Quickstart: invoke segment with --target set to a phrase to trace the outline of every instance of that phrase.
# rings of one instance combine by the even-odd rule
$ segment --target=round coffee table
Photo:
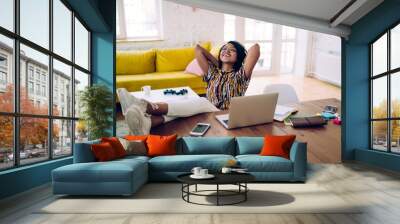
[[[183,174],[178,176],[176,179],[182,183],[182,199],[189,203],[201,205],[215,205],[219,206],[228,205],[232,205],[244,202],[247,200],[247,193],[249,190],[246,184],[255,180],[255,178],[253,175],[246,173],[233,173],[225,174],[219,173],[213,174],[215,177],[211,179],[194,179],[190,177],[191,173],[188,174]],[[216,204],[206,204],[194,202],[190,200],[190,196],[216,197]],[[234,196],[240,196],[239,200],[229,203],[221,203],[221,197],[231,197]],[[216,190],[198,190],[197,185],[216,185]],[[238,186],[237,190],[228,190],[220,189],[220,185],[234,185]],[[190,191],[190,186],[194,186],[192,185],[196,186],[194,191]],[[215,194],[205,194],[210,192],[215,192]]]

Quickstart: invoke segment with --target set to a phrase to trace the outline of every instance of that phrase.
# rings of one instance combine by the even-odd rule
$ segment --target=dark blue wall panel
[[[400,21],[400,0],[386,0],[372,11],[361,19],[351,27],[352,30],[349,39],[343,43],[343,47],[342,60],[344,68],[343,81],[343,86],[344,120],[342,128],[343,133],[342,156],[343,160],[351,160],[355,159],[361,161],[371,164],[381,166],[388,169],[398,170],[398,165],[392,161],[396,160],[399,165],[400,163],[399,156],[377,153],[369,149],[369,103],[370,102],[369,95],[369,44],[387,29]]]

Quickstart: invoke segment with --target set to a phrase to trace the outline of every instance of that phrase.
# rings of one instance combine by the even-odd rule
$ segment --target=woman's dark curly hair
[[[237,60],[234,64],[233,66],[233,70],[236,72],[241,68],[244,62],[244,60],[247,54],[247,51],[244,46],[240,43],[236,41],[229,41],[229,42],[222,46],[219,51],[218,58],[218,65],[221,70],[222,66],[222,62],[220,59],[220,55],[223,48],[228,44],[232,44],[236,50],[237,56]]]

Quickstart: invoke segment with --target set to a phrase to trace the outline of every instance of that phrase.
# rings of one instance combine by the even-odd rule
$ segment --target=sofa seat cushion
[[[165,156],[161,156],[155,157],[149,160],[149,170],[152,172],[160,171],[167,172],[190,172],[193,167],[200,167],[208,169],[211,171],[218,171],[226,164],[228,160],[235,159],[232,155],[220,155],[216,154],[210,155],[183,155]]]
[[[206,83],[202,81],[202,78],[196,75],[192,74],[186,74],[182,71],[177,72],[153,73],[140,74],[136,75],[120,75],[116,76],[117,88],[125,88],[129,91],[140,91],[142,86],[149,85],[154,89],[170,88],[177,87],[188,86],[195,90],[199,89],[203,89],[203,93],[206,87]]]
[[[62,182],[131,182],[133,177],[135,173],[142,172],[147,172],[147,165],[146,161],[139,159],[122,159],[120,160],[111,161],[105,162],[100,162],[80,163],[72,164],[57,168],[52,172],[53,176],[53,181]],[[147,174],[142,174],[147,176]]]
[[[272,156],[249,155],[237,155],[236,158],[242,168],[247,168],[249,172],[293,172],[293,165],[292,161],[289,160],[282,157]]]

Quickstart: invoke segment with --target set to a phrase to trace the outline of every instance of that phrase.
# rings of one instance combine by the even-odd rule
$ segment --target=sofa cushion
[[[102,143],[106,142],[110,144],[112,147],[117,158],[122,158],[126,156],[127,155],[126,151],[120,141],[119,138],[115,137],[105,137],[101,138]]]
[[[180,149],[181,154],[195,155],[202,154],[218,154],[235,155],[235,139],[232,137],[207,137],[206,139],[201,137],[183,137],[181,142]]]
[[[185,74],[183,70],[178,72],[156,73],[150,73],[138,75],[122,75],[116,76],[117,84],[117,88],[125,88],[129,91],[140,91],[142,86],[146,85],[150,85],[154,89],[171,88],[176,87],[189,86],[199,94],[198,90],[202,90],[202,94],[205,92],[206,84],[199,76],[192,74]]]
[[[202,167],[210,170],[215,172],[220,170],[227,162],[229,160],[236,159],[230,155],[218,155],[212,154],[214,155],[184,155],[164,156],[154,157],[149,160],[149,170],[152,172],[160,171],[167,172],[190,172],[193,167]]]
[[[153,49],[149,50],[143,51],[118,51],[116,55],[116,75],[131,75],[147,73],[156,72],[155,65],[155,61],[156,51]]]
[[[186,66],[195,58],[195,48],[193,47],[188,47],[184,48],[179,48],[161,49],[157,49],[156,52],[156,71],[159,72],[164,72],[181,71],[185,70]],[[206,42],[201,44],[203,48],[204,48],[209,51],[210,49],[210,42]]]
[[[144,160],[138,159],[124,159],[115,161],[103,162],[81,163],[72,164],[57,168],[52,172],[53,176],[53,181],[64,182],[127,182],[132,181],[132,177],[134,172],[142,172],[147,171],[147,164]],[[143,175],[148,175],[144,173]]]
[[[119,158],[116,154],[114,148],[113,150],[113,146],[108,142],[104,142],[97,144],[93,144],[91,145],[91,149],[96,159],[96,161],[102,162],[106,161],[110,161]]]
[[[236,140],[237,142],[236,155],[251,154],[259,154],[264,143],[264,138],[262,137],[237,137]]]
[[[156,71],[159,72],[163,72],[180,71],[185,70],[186,66],[195,58],[195,51],[193,47],[189,47],[191,48],[185,48],[163,49],[157,49],[156,54]]]
[[[296,135],[286,135],[280,136],[266,135],[264,138],[264,144],[262,149],[261,150],[260,155],[265,156],[278,156],[283,157],[287,159],[290,159],[290,150],[293,143],[295,141]]]
[[[176,145],[177,135],[175,134],[173,135],[166,136],[154,135],[150,135],[148,136],[146,141],[148,149],[148,156],[155,157],[153,156],[171,155],[175,155],[176,153]]]
[[[289,160],[281,157],[273,156],[248,155],[239,155],[235,157],[238,161],[241,168],[247,168],[249,172],[292,172],[293,170],[293,165],[292,161]]]

